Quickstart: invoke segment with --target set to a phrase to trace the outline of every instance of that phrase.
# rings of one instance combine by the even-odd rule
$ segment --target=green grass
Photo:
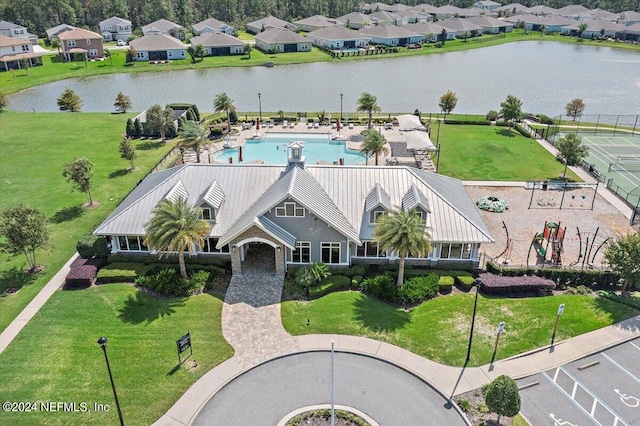
[[[512,420],[512,426],[530,426],[530,424],[521,414],[517,414]]]
[[[466,355],[474,298],[472,294],[461,294],[436,298],[421,305],[409,312],[399,309],[355,291],[333,293],[311,302],[287,301],[282,303],[282,318],[285,329],[293,335],[329,333],[364,336],[394,344],[417,354],[447,365],[463,366]],[[558,341],[591,331],[637,315],[639,311],[605,299],[576,295],[516,299],[479,297],[470,366],[487,365],[491,360],[498,322],[506,321],[506,330],[501,339],[496,359],[505,358],[544,346],[549,344],[558,306],[563,302],[566,306],[565,312],[560,321],[556,337]]]
[[[4,159],[0,170],[0,211],[23,202],[44,211],[50,222],[49,228],[51,236],[50,247],[37,252],[37,262],[46,266],[44,272],[34,276],[25,275],[22,271],[27,268],[26,257],[0,253],[0,294],[8,287],[21,287],[19,293],[0,298],[0,330],[4,330],[7,326],[70,257],[74,253],[76,243],[82,235],[92,230],[113,211],[118,204],[144,175],[170,150],[170,146],[156,141],[146,140],[134,142],[138,151],[137,170],[130,172],[128,162],[120,158],[118,147],[127,118],[133,115],[81,113],[29,113],[3,112],[0,116],[0,157]],[[72,187],[62,176],[62,164],[73,160],[74,156],[85,157],[93,162],[94,180],[93,199],[100,203],[98,207],[84,208],[87,198],[85,194],[70,191]]]
[[[2,423],[9,425],[43,424],[58,425],[118,424],[118,419],[103,353],[95,341],[102,336],[108,337],[108,355],[125,423],[129,425],[148,425],[164,414],[190,386],[212,368],[232,356],[233,350],[222,337],[220,316],[223,302],[210,294],[158,301],[128,285],[112,284],[75,291],[58,291],[0,356],[0,379],[3,401],[54,401],[87,403],[92,411],[83,413],[61,412],[2,413]],[[197,360],[197,368],[189,368],[185,363],[179,368],[175,341],[188,331],[192,334],[193,359]],[[93,413],[93,403],[107,404],[111,407],[108,413]]]
[[[440,129],[441,156],[439,173],[455,177],[464,180],[501,180],[514,181],[558,179],[562,174],[564,167],[560,162],[533,139],[523,137],[516,131],[509,132],[508,127],[441,124]],[[575,174],[568,169],[567,176],[570,180],[578,181],[582,180]],[[436,142],[437,128],[431,128],[432,140]]]

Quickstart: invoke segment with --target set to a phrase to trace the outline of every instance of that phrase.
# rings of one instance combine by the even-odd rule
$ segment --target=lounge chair
[[[314,124],[313,122],[313,128],[315,129],[319,129],[319,123],[315,122]]]
[[[397,165],[398,163],[398,162],[397,158],[393,157],[391,157],[386,159],[386,164],[389,165]]]
[[[308,122],[307,129],[311,129],[313,128],[313,124],[312,122]]]
[[[288,126],[288,120],[284,120],[282,126],[284,127],[282,128],[287,128]]]
[[[336,123],[334,123],[336,122],[332,123],[331,127],[332,129],[336,129]]]
[[[289,125],[289,127],[290,129],[294,129],[296,123],[295,122],[291,122]]]
[[[273,128],[274,126],[274,125],[273,121],[269,121],[268,126],[268,128]]]
[[[354,127],[353,123],[349,123],[348,129],[349,128],[351,130],[355,129],[354,128]]]

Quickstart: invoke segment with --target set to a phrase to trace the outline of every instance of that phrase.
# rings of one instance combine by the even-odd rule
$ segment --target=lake
[[[43,85],[22,91],[10,97],[10,109],[24,111],[57,111],[56,99],[66,87],[73,89],[83,100],[82,112],[112,112],[114,100],[119,90],[130,96],[135,110],[140,111],[156,103],[188,102],[196,104],[202,112],[213,111],[213,96],[224,91],[233,99],[241,118],[243,111],[286,111],[295,112],[340,111],[342,92],[344,112],[355,111],[357,99],[363,91],[376,95],[382,112],[413,112],[416,108],[425,112],[438,112],[438,98],[448,90],[454,91],[459,99],[454,112],[484,114],[490,110],[500,110],[499,104],[510,94],[522,99],[524,111],[552,116],[563,114],[566,103],[575,98],[582,98],[586,105],[585,114],[638,114],[640,110],[640,54],[634,51],[556,42],[524,41],[464,51],[420,56],[279,66],[273,67],[229,68],[117,74],[71,79]]]

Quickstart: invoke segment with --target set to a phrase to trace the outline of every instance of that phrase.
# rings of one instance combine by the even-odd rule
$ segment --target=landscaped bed
[[[462,366],[465,360],[475,294],[455,292],[451,295],[438,297],[409,310],[387,304],[357,291],[335,292],[314,301],[286,301],[282,303],[282,318],[285,329],[293,335],[314,334],[342,334],[368,337],[397,345],[417,354],[447,365]],[[566,307],[558,327],[556,342],[606,326],[640,314],[640,310],[600,297],[589,295],[564,295],[528,298],[491,297],[479,295],[470,366],[484,365],[491,361],[497,325],[504,320],[506,324],[495,360],[505,358],[549,344],[558,307],[563,302]]]

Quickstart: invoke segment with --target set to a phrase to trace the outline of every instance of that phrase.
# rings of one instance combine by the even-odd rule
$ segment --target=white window
[[[370,216],[369,221],[370,224],[376,224],[380,217],[385,214],[385,211],[377,210],[373,210],[375,211],[370,212]]]
[[[117,237],[119,245],[121,251],[148,251],[148,247],[144,243],[144,238],[139,236],[119,236]]]
[[[276,207],[276,217],[305,217],[305,208],[297,206],[297,204],[293,202],[285,202],[283,206]]]
[[[204,220],[210,221],[214,220],[214,216],[215,216],[211,209],[207,207],[203,207],[201,210],[201,218]]]
[[[471,256],[472,248],[472,244],[448,243],[443,243],[441,247],[440,258],[447,259],[445,258],[454,259],[469,259]]]
[[[28,52],[29,50],[29,46],[27,45],[22,45],[21,48],[22,46],[22,51],[24,52]]]
[[[98,56],[98,52],[97,49],[90,49],[88,53],[89,56],[92,57]]]
[[[377,242],[371,241],[365,241],[362,246],[357,247],[356,256],[361,257],[386,257],[386,251],[380,249]]]
[[[340,263],[341,255],[341,246],[339,242],[330,242],[328,243],[321,243],[321,262],[328,264],[335,264]]]
[[[290,263],[310,263],[310,250],[311,242],[297,242],[296,245],[295,250],[291,251],[291,256]]]
[[[76,46],[76,40],[69,40],[68,39],[67,44],[69,47],[73,47]]]
[[[137,58],[142,59],[145,57],[144,52],[138,52],[136,56]]]

